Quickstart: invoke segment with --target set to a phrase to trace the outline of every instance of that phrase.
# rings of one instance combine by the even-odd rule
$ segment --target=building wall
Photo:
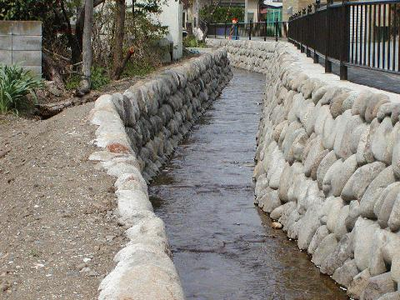
[[[315,0],[283,0],[283,11],[282,18],[283,16],[283,21],[288,21],[289,17],[293,14],[298,12],[300,10],[307,7],[308,5],[316,3],[315,2]]]
[[[245,22],[250,22],[250,20],[254,22],[258,22],[259,6],[259,4],[257,0],[245,0]],[[249,13],[252,14],[253,14],[253,20],[249,19]]]
[[[161,7],[162,11],[158,18],[163,26],[168,26],[168,33],[166,37],[169,41],[173,42],[174,47],[173,54],[173,60],[178,59],[182,57],[183,50],[182,41],[183,28],[182,24],[183,20],[183,5],[179,1],[171,0],[167,0]],[[132,0],[127,0],[127,5],[132,5]]]
[[[178,1],[172,0],[168,0],[162,7],[162,12],[159,17],[160,21],[164,26],[168,26],[169,33],[167,35],[168,40],[172,41],[174,46],[173,55],[173,59],[178,59],[182,57],[183,48],[182,43],[182,30],[183,32],[182,24],[183,8],[182,4]]]
[[[0,21],[0,63],[8,65],[18,64],[29,70],[33,71],[36,74],[42,74],[42,23],[37,21]]]

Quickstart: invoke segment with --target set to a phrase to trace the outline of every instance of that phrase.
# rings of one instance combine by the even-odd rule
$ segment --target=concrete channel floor
[[[345,293],[327,276],[321,275],[316,267],[311,263],[307,254],[298,250],[295,242],[288,240],[284,232],[273,230],[270,226],[270,220],[265,214],[254,206],[254,189],[251,178],[254,165],[255,141],[261,110],[265,81],[262,75],[234,69],[234,77],[221,96],[206,113],[191,133],[176,151],[174,157],[155,180],[150,189],[151,198],[157,214],[165,221],[174,258],[187,299],[347,299]]]

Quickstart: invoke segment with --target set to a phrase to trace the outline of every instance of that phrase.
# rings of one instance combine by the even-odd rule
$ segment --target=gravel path
[[[46,121],[33,121],[10,116],[0,116],[0,299],[96,299],[99,282],[114,266],[112,259],[116,252],[125,244],[124,228],[119,226],[113,212],[116,205],[112,178],[96,167],[95,163],[88,160],[89,155],[96,149],[91,143],[96,128],[88,123],[87,117],[94,104],[91,103],[77,107],[73,107]]]

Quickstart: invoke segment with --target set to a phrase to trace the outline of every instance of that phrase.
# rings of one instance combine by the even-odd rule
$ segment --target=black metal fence
[[[275,20],[276,21],[255,22],[251,22],[243,23],[245,22],[231,23],[211,23],[207,24],[208,28],[207,37],[219,38],[242,39],[264,39],[264,41],[268,38],[274,37],[277,41],[280,37],[287,36],[287,28],[286,23]]]
[[[400,0],[390,1],[347,2],[335,3],[331,2],[324,6],[311,6],[292,16],[289,21],[288,39],[309,56],[313,56],[316,63],[321,56],[325,59],[325,72],[332,72],[332,62],[340,65],[340,78],[346,80],[348,66],[353,66],[372,69],[400,74],[399,28],[400,22]]]

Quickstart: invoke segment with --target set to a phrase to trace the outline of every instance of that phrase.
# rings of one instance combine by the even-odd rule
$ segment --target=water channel
[[[251,178],[254,165],[255,140],[261,109],[265,82],[264,75],[234,69],[234,77],[221,96],[205,114],[176,151],[172,159],[152,184],[150,189],[151,199],[157,213],[165,222],[176,266],[178,270],[187,299],[245,299],[347,299],[345,293],[327,276],[320,274],[318,270],[310,261],[306,253],[300,252],[293,241],[289,241],[283,232],[271,229],[269,218],[253,205],[254,189]]]

